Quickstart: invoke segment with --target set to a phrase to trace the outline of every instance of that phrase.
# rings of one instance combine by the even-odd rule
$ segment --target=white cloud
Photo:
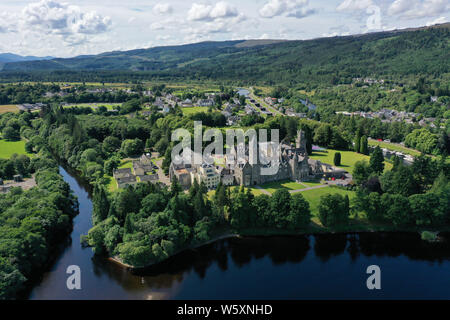
[[[335,9],[338,11],[353,11],[364,10],[368,8],[369,6],[373,5],[373,1],[371,0],[345,0]]]
[[[187,18],[191,21],[211,20],[210,13],[212,9],[212,6],[204,4],[200,4],[194,3],[188,12]]]
[[[427,22],[426,25],[427,26],[431,26],[433,25],[446,23],[449,20],[445,17],[440,17],[432,21]]]
[[[16,26],[17,17],[14,16],[16,15],[9,14],[5,12],[1,12],[3,13],[0,13],[0,33],[16,32],[17,24]]]
[[[226,2],[221,1],[216,4],[212,9],[210,13],[211,18],[215,19],[218,18],[227,18],[234,17],[238,16],[238,12],[237,8],[233,6]]]
[[[169,14],[173,12],[173,9],[171,5],[167,3],[157,3],[153,8],[153,12],[156,14],[164,15],[165,14]]]
[[[217,3],[213,7],[213,5],[193,3],[193,4],[188,12],[187,18],[191,21],[212,21],[216,19],[223,19],[235,17],[239,16],[237,8],[226,2],[222,1]]]
[[[446,0],[396,0],[388,7],[388,15],[396,15],[406,19],[411,19],[429,17],[433,17],[441,14],[446,11],[450,10],[450,3]]]
[[[162,41],[166,41],[172,38],[171,37],[170,35],[158,35],[156,38],[157,40]]]
[[[246,0],[170,0],[130,0],[126,1],[96,0],[53,0],[49,1],[33,0],[0,0],[0,49],[27,55],[35,55],[70,56],[80,54],[95,54],[120,48],[125,49],[156,45],[179,44],[195,41],[241,39],[257,39],[261,36],[277,39],[309,39],[322,36],[341,35],[367,32],[365,22],[372,14],[367,10],[372,5],[378,5],[383,13],[381,30],[408,28],[443,22],[445,18],[450,18],[448,8],[443,4],[449,4],[449,0],[329,0]],[[312,23],[307,19],[295,19],[311,15],[316,11],[316,20]],[[274,24],[269,19],[271,18],[277,19]]]
[[[164,25],[158,22],[155,22],[151,24],[150,29],[153,30],[163,30],[165,29]]]
[[[87,40],[87,35],[94,35],[106,32],[111,26],[111,18],[103,16],[94,11],[83,12],[80,7],[51,0],[41,0],[41,1],[29,4],[22,11],[20,15],[19,24],[21,29],[28,30],[32,32],[37,32],[41,34],[61,36],[66,42],[73,44],[79,44]]]
[[[307,8],[308,4],[308,0],[269,0],[259,11],[260,16],[266,18],[271,18],[283,15],[287,17],[302,18],[310,15],[316,12],[314,11],[316,10]]]
[[[411,0],[405,1],[401,0],[397,0],[393,2],[388,9],[388,13],[391,15],[393,15],[405,12],[410,9]]]

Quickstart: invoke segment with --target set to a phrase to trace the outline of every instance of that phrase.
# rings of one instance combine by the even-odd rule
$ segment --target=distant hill
[[[351,77],[368,76],[383,76],[398,77],[421,74],[438,75],[450,72],[450,23],[435,26],[340,37],[326,38],[298,41],[262,40],[207,42],[178,46],[158,47],[138,50],[109,52],[98,55],[81,56],[73,58],[5,63],[0,78],[7,79],[16,76],[23,80],[83,80],[110,81],[119,80],[170,79],[203,79],[260,82],[271,84],[295,82],[328,82],[334,84],[351,82]]]
[[[20,62],[29,61],[43,60],[47,60],[54,59],[54,57],[44,57],[26,56],[22,56],[10,53],[0,53],[0,63]]]

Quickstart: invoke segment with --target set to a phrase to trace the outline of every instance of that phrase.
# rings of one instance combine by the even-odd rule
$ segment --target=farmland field
[[[15,105],[0,105],[0,114],[6,113],[9,112],[18,112],[19,110],[17,106]]]

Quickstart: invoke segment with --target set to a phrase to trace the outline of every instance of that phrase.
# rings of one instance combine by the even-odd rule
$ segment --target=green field
[[[350,200],[356,196],[356,193],[353,191],[349,191],[347,190],[334,187],[324,187],[326,188],[322,188],[311,190],[300,192],[304,197],[310,204],[311,212],[313,216],[317,216],[318,212],[318,206],[320,201],[320,197],[327,194],[335,194],[348,195],[350,199]]]
[[[32,155],[26,152],[25,149],[25,143],[27,143],[23,140],[19,141],[9,141],[1,140],[0,138],[0,158],[7,159],[8,159],[14,154],[24,154],[30,157],[32,156]]]
[[[416,150],[407,148],[397,144],[390,143],[377,141],[378,140],[371,140],[373,139],[369,140],[369,145],[372,146],[379,146],[380,148],[384,148],[393,151],[400,152],[404,154],[408,154],[412,156],[420,156],[420,152]]]
[[[208,112],[208,107],[190,107],[186,108],[182,108],[182,110],[184,115],[189,115],[204,112]]]
[[[327,164],[334,165],[334,156],[336,152],[341,152],[341,164],[340,168],[349,172],[349,173],[353,173],[354,166],[356,162],[366,160],[368,163],[371,157],[354,152],[350,151],[343,151],[337,150],[329,149],[325,151],[313,151],[311,158],[322,162]],[[385,162],[385,170],[389,170],[392,168],[392,164]]]

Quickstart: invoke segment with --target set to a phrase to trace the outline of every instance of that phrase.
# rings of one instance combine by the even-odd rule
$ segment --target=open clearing
[[[189,107],[185,108],[182,108],[182,111],[184,115],[189,115],[204,112],[208,112],[208,107]]]
[[[24,154],[30,157],[32,156],[32,155],[26,152],[25,149],[25,143],[27,143],[23,140],[19,141],[11,141],[1,140],[0,138],[0,158],[7,159],[8,159],[14,154]]]

